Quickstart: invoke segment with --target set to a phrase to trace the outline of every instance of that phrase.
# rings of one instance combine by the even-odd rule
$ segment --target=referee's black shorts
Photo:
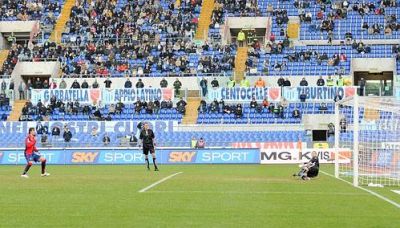
[[[144,155],[148,155],[149,153],[151,154],[155,153],[155,150],[153,145],[143,145],[143,153]]]

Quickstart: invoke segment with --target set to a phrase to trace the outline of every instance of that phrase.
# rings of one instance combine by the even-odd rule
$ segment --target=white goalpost
[[[347,98],[335,104],[335,177],[353,183],[354,186],[364,185],[375,186],[400,186],[400,102],[392,98],[370,97],[360,97],[356,95],[353,97]]]

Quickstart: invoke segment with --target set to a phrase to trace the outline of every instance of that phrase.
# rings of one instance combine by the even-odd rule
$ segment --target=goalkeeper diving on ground
[[[303,180],[310,180],[310,179],[318,176],[319,170],[319,160],[317,152],[314,151],[311,153],[312,157],[309,161],[305,163],[301,166],[301,170],[296,174],[293,174],[293,176],[298,176]]]

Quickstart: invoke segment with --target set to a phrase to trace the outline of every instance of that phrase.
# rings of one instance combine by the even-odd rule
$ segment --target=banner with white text
[[[252,100],[253,96],[257,101],[261,101],[266,98],[271,102],[279,101],[281,96],[281,91],[279,87],[254,88],[254,87],[249,88],[245,87],[238,87],[228,88],[223,87],[215,89],[210,89],[207,96],[209,100],[213,100],[217,99],[218,101],[222,99],[226,101],[247,102]]]
[[[290,102],[299,102],[301,93],[306,95],[306,101],[333,101],[337,93],[343,98],[351,97],[355,95],[357,87],[350,87],[352,86],[344,87],[309,87],[282,87],[282,96]]]
[[[64,103],[72,101],[72,102],[77,101],[82,104],[96,104],[99,100],[103,104],[114,104],[120,101],[126,104],[134,103],[139,99],[142,101],[166,100],[174,98],[174,90],[170,88],[148,88],[138,89],[134,88],[128,89],[102,89],[36,89],[32,90],[31,97],[31,102],[36,105],[39,101],[44,102],[49,102],[53,96],[58,100],[64,101]]]

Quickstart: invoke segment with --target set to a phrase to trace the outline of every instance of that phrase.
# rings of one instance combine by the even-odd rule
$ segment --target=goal
[[[393,98],[371,97],[361,97],[356,95],[336,103],[335,108],[335,176],[346,181],[352,182],[354,186],[362,185],[377,186],[400,186],[400,102]]]

